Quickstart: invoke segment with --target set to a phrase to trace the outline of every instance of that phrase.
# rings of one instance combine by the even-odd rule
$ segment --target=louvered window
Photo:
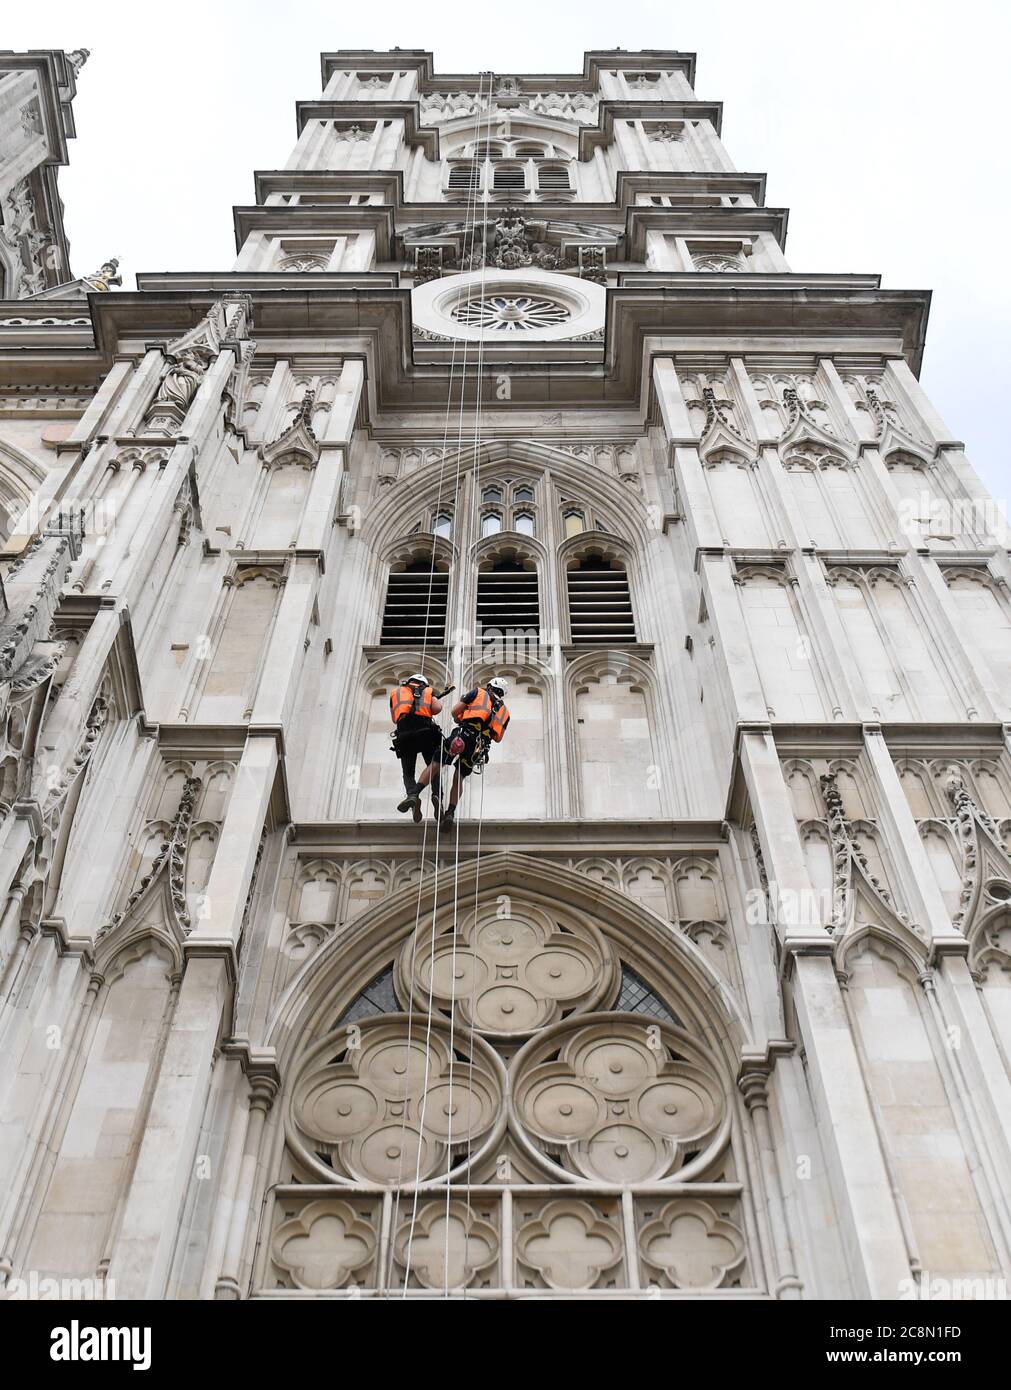
[[[494,173],[494,188],[498,190],[525,189],[525,171],[522,165],[505,164],[496,166]]]
[[[410,563],[403,570],[390,572],[380,641],[383,645],[444,644],[445,638],[449,577],[447,572],[432,568],[431,561],[419,559]]]
[[[544,190],[570,190],[570,184],[568,170],[561,166],[542,166],[539,170],[538,177],[539,189]]]
[[[479,166],[475,163],[458,163],[451,168],[448,185],[450,189],[461,191],[472,191],[478,188],[480,184],[480,173]]]
[[[611,646],[632,643],[636,640],[628,579],[624,569],[598,556],[584,558],[577,568],[569,570],[567,576],[571,641],[576,645]]]
[[[508,635],[536,638],[539,631],[539,609],[538,576],[536,570],[526,570],[515,560],[505,559],[497,562],[492,568],[481,571],[478,576],[477,605],[478,631],[486,643]]]

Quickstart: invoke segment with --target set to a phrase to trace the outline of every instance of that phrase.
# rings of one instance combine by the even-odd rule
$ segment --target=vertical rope
[[[480,479],[482,436],[482,404],[486,326],[483,321],[479,324],[475,390],[475,412],[473,428],[473,440],[471,545],[465,568],[462,611],[469,621],[472,607],[472,589],[476,592],[477,584],[473,569],[473,552],[480,540]],[[459,865],[460,819],[455,817],[454,889],[450,983],[449,1125],[445,1209],[445,1251],[444,1255],[445,1297],[449,1297],[450,1208],[452,1192],[450,1177],[452,1162],[451,1154],[455,1023],[456,1007],[456,973],[459,921]],[[482,237],[481,296],[485,295],[487,272],[488,191],[486,187],[483,202]],[[466,1216],[464,1234],[464,1270],[468,1245],[468,1226],[471,1214],[471,1181],[470,1166],[472,1143],[468,1135]],[[475,1031],[474,1016],[472,1010],[469,1036],[468,1096],[473,1094]],[[489,77],[488,118],[485,139],[486,147],[490,136],[492,83]],[[479,818],[476,872],[480,869],[480,822]],[[482,774],[480,804],[483,815],[484,779]],[[466,784],[461,778],[461,807]]]
[[[406,1254],[403,1297],[407,1296],[414,1228],[417,1212],[425,1103],[429,1073],[434,977],[430,982],[427,1016],[425,1055],[426,1061],[414,1189],[414,1201]],[[443,432],[436,510],[441,511],[442,505],[454,387],[457,377],[457,360],[461,340],[453,339]],[[412,986],[415,979],[425,874],[425,861],[428,839],[428,821],[426,817],[422,837],[418,892],[411,953],[410,979]],[[401,1168],[394,1194],[387,1271],[387,1288],[392,1288],[397,1229],[403,1185]],[[434,578],[437,536],[432,532],[431,561],[420,668],[423,672],[427,654]],[[472,253],[476,218],[475,202],[478,190],[472,179],[468,192],[464,221],[463,254],[468,255],[468,239]],[[438,860],[441,824],[437,818],[433,856],[433,916],[432,935],[434,940],[438,901]],[[412,988],[408,996],[408,1019],[405,1061],[409,1067],[414,1025],[414,993]],[[453,492],[453,527],[459,527],[460,452],[457,456]],[[468,340],[462,340],[462,360],[460,371],[460,408],[462,413],[465,389]],[[481,113],[481,79],[479,79],[479,100],[475,123],[475,141],[479,136]],[[401,1127],[401,1158],[406,1137],[407,1108],[405,1104]],[[449,616],[449,593],[447,593],[447,620]],[[440,800],[443,790],[442,778],[440,773]],[[447,674],[452,674],[447,662]]]
[[[425,1063],[422,1088],[422,1097],[418,1123],[419,1140],[413,1188],[413,1199],[405,1261],[403,1298],[407,1297],[409,1283],[414,1231],[416,1226],[419,1198],[421,1161],[431,1065],[431,1042],[434,1006],[434,971],[430,963],[425,1036]],[[466,371],[470,340],[463,339],[457,453],[454,492],[454,518],[458,504],[461,465],[463,450],[463,424],[466,394]],[[430,962],[434,961],[435,949],[439,883],[438,857],[441,823],[437,821],[433,891],[432,920],[429,945]],[[465,225],[465,246],[469,229],[472,252],[476,225],[471,194],[476,191],[472,186],[468,198],[468,219]],[[479,78],[478,101],[475,124],[475,141],[479,140],[483,105],[483,75]],[[451,1147],[447,1144],[447,1186],[452,1165]],[[452,1047],[450,1051],[449,1102],[452,1106]],[[490,107],[492,76],[489,72],[487,102]],[[418,929],[416,925],[414,954],[416,960]],[[465,569],[462,593],[466,594],[466,573]],[[485,199],[484,226],[487,221],[487,203]],[[457,864],[459,830],[457,826]],[[419,919],[421,891],[419,883]],[[452,1031],[452,997],[450,1025]],[[399,1211],[399,1188],[397,1206]],[[446,1272],[448,1281],[448,1259]]]

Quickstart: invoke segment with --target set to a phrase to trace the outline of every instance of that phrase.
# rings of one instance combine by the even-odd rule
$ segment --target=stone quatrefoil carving
[[[726,1103],[718,1080],[680,1029],[636,1015],[611,1013],[563,1022],[541,1032],[513,1058],[509,1088],[502,1062],[483,1039],[459,1027],[450,1043],[449,1025],[436,1020],[427,1038],[427,1020],[385,1014],[329,1035],[307,1057],[294,1084],[287,1119],[289,1142],[318,1177],[351,1183],[407,1185],[444,1173],[463,1158],[473,1167],[503,1133],[508,1116],[515,1135],[539,1167],[594,1182],[642,1183],[678,1174],[689,1155],[703,1165],[725,1139]]]
[[[627,1286],[626,1257],[619,1206],[610,1198],[586,1200],[573,1193],[550,1198],[526,1198],[520,1192],[514,1211],[512,1248],[503,1244],[500,1213],[495,1203],[441,1197],[421,1201],[415,1220],[409,1212],[397,1223],[394,1239],[393,1286],[408,1283],[428,1289],[457,1291],[480,1284],[499,1285],[502,1261],[514,1261],[514,1280],[527,1287],[543,1286],[560,1291]],[[295,1288],[314,1291],[377,1285],[380,1208],[375,1197],[350,1200],[337,1195],[292,1202],[293,1210],[282,1212],[271,1241],[271,1260]],[[747,1250],[741,1228],[706,1201],[678,1196],[660,1205],[640,1199],[635,1257],[640,1261],[644,1279],[662,1288],[708,1290],[724,1286],[743,1272]]]
[[[590,1021],[572,1020],[545,1031],[521,1049],[512,1063],[512,1104],[516,1133],[544,1158],[560,1163],[563,1169],[591,1181],[640,1183],[662,1179],[680,1170],[688,1153],[701,1155],[718,1144],[726,1109],[722,1088],[714,1072],[693,1057],[692,1043],[680,1030],[633,1015],[609,1014]]]
[[[318,1175],[333,1180],[404,1186],[446,1172],[453,1155],[463,1151],[473,1159],[504,1125],[505,1078],[502,1063],[485,1043],[456,1036],[450,1046],[449,1029],[441,1023],[417,1018],[410,1025],[406,1015],[383,1015],[331,1033],[306,1057],[294,1086],[288,1117],[288,1138]]]
[[[561,1019],[566,1014],[598,1007],[616,994],[621,967],[598,930],[580,923],[565,931],[535,908],[525,906],[510,917],[495,917],[493,909],[468,923],[455,935],[450,931],[432,939],[426,934],[416,948],[409,942],[397,967],[402,997],[410,990],[419,1006],[426,1009],[429,999],[445,1013],[454,1012],[461,1023],[498,1040],[520,1038]]]

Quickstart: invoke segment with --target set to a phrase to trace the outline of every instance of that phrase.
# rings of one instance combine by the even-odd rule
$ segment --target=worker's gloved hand
[[[458,735],[450,742],[449,751],[452,756],[457,756],[464,751],[465,745],[463,738]]]

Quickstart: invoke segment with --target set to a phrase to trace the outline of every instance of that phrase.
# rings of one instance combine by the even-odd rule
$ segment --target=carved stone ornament
[[[448,1202],[441,1198],[421,1205],[414,1223],[409,1217],[400,1224],[395,1239],[395,1255],[400,1268],[408,1271],[413,1281],[425,1288],[457,1290],[470,1286],[481,1273],[497,1264],[500,1250],[499,1234],[491,1223],[480,1218],[469,1203],[455,1199]]]
[[[520,1051],[512,1063],[512,1103],[517,1124],[545,1160],[592,1182],[653,1182],[678,1173],[688,1155],[716,1153],[727,1108],[723,1089],[714,1071],[703,1061],[685,1033],[661,1021],[646,1022],[640,1015],[606,1014],[585,1023],[574,1019],[540,1034]]]
[[[292,1090],[287,1120],[289,1142],[313,1173],[324,1180],[406,1186],[444,1174],[460,1159],[474,1163],[504,1127],[505,1076],[501,1060],[481,1039],[456,1036],[451,1047],[448,1027],[435,1021],[429,1034],[427,1019],[387,1013],[338,1030],[318,1043],[301,1065]]]
[[[537,1272],[548,1287],[559,1290],[584,1290],[597,1285],[601,1275],[622,1262],[623,1244],[620,1232],[612,1223],[603,1219],[590,1203],[572,1196],[549,1202],[536,1217],[521,1224],[516,1235],[516,1252],[522,1263]]]
[[[835,774],[826,774],[819,779],[827,813],[827,822],[833,859],[833,904],[830,930],[836,935],[843,934],[853,926],[856,915],[856,896],[861,896],[870,904],[877,917],[902,932],[906,930],[914,933],[919,930],[895,904],[889,891],[872,872],[853,826],[846,814]]]
[[[166,838],[161,844],[150,869],[130,895],[121,912],[116,913],[97,933],[96,942],[104,939],[131,916],[134,911],[153,891],[160,879],[166,886],[172,917],[179,935],[184,938],[192,928],[191,916],[186,894],[186,860],[197,797],[202,785],[202,779],[190,776],[184,783],[178,807]]]
[[[178,356],[170,357],[168,369],[162,379],[147,416],[147,426],[154,433],[170,434],[181,424],[211,361],[210,355],[194,350],[186,350]]]
[[[268,466],[293,462],[310,469],[318,462],[321,450],[313,425],[313,417],[316,401],[316,393],[310,388],[305,391],[297,411],[290,424],[272,441],[261,446],[259,451],[261,459]]]
[[[745,1240],[737,1226],[722,1217],[707,1203],[697,1199],[679,1198],[667,1203],[656,1217],[643,1226],[639,1239],[641,1255],[647,1266],[661,1276],[661,1283],[668,1287],[687,1289],[715,1289],[726,1283],[728,1276],[742,1267],[745,1256]]]
[[[445,1013],[455,1010],[461,1024],[502,1040],[523,1037],[577,1009],[584,1012],[614,997],[618,987],[619,965],[599,931],[585,923],[563,930],[535,906],[513,904],[511,916],[498,917],[493,903],[454,935],[451,928],[434,937],[428,929],[407,943],[397,965],[401,997],[412,992],[420,1008],[430,1000]]]
[[[334,1196],[310,1202],[277,1228],[271,1244],[271,1255],[275,1266],[288,1273],[295,1288],[314,1290],[338,1289],[355,1282],[354,1276],[374,1263],[377,1245],[375,1230],[370,1223],[362,1219],[350,1203]]]

